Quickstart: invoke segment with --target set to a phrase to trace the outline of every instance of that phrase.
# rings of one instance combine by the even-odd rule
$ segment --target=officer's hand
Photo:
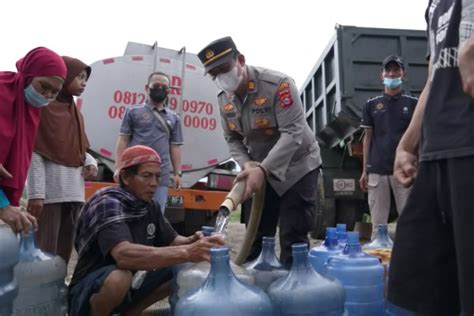
[[[359,184],[362,191],[367,192],[368,188],[368,176],[366,172],[363,172],[359,180]]]
[[[28,202],[27,211],[36,218],[39,219],[41,215],[44,205],[44,199],[30,199]]]
[[[206,261],[210,261],[210,255],[209,250],[214,247],[219,247],[225,244],[224,240],[221,236],[215,235],[214,236],[204,237],[187,246],[187,261],[194,262]]]
[[[97,176],[98,172],[98,170],[96,166],[92,165],[88,165],[83,168],[83,176],[85,180],[95,180]]]
[[[246,186],[241,203],[251,197],[252,193],[259,191],[262,187],[265,181],[265,176],[264,172],[262,168],[256,167],[251,167],[243,171],[236,177],[235,182],[238,182],[242,180],[246,179]]]
[[[464,92],[474,98],[474,38],[469,38],[471,39],[466,40],[462,46],[459,52],[458,57],[458,66],[460,73],[462,81],[463,87]]]
[[[179,190],[181,187],[182,183],[182,179],[180,175],[174,175],[173,180],[174,184],[174,188]]]
[[[12,175],[4,168],[2,164],[0,164],[0,180],[5,179],[13,178],[12,177]]]
[[[396,180],[400,182],[403,186],[407,188],[411,186],[415,179],[417,172],[417,159],[416,155],[405,150],[397,149],[394,166],[394,176]]]
[[[0,209],[0,219],[10,226],[15,233],[23,232],[28,233],[31,226],[36,231],[38,227],[37,221],[35,217],[25,212],[20,211],[19,209],[11,206],[7,206],[7,207]]]

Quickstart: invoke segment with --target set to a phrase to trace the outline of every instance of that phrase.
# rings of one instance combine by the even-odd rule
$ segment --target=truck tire
[[[317,193],[317,205],[316,209],[313,229],[310,234],[311,237],[315,239],[322,239],[325,237],[325,233],[326,227],[331,227],[335,226],[336,220],[336,204],[334,199],[328,198],[325,197],[324,187],[324,183],[321,174],[318,178]]]

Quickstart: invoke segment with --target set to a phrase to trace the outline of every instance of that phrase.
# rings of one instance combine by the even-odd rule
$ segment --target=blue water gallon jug
[[[393,242],[388,235],[388,229],[387,224],[378,224],[378,228],[377,232],[376,237],[373,241],[365,245],[364,245],[363,249],[365,250],[374,249],[386,249],[391,251],[393,247]]]
[[[275,311],[275,315],[284,316],[291,315],[300,316],[307,315],[320,316],[325,315],[336,316],[345,315],[344,310],[344,290],[341,284],[334,279],[323,276],[316,272],[311,266],[308,259],[308,246],[304,243],[292,244],[293,263],[290,271],[287,277],[281,278],[270,285],[267,292],[272,302]]]
[[[364,316],[371,315],[373,316],[384,315],[384,284],[383,280],[384,274],[384,269],[378,258],[366,254],[362,250],[359,240],[359,236],[358,232],[347,232],[348,238],[347,243],[342,253],[329,258],[326,267],[327,273],[340,281],[345,288],[346,300],[345,306],[350,316]]]
[[[340,223],[336,225],[337,235],[338,242],[341,248],[344,248],[347,241],[347,235],[346,224]]]
[[[195,263],[188,267],[184,268],[178,272],[177,280],[178,288],[178,299],[184,296],[186,292],[199,288],[204,282],[207,278],[211,268],[211,264],[206,261],[202,261],[204,262]],[[254,283],[254,277],[244,268],[234,264],[233,262],[230,262],[231,269],[237,278],[244,283],[251,285],[255,284]]]
[[[266,291],[271,283],[277,279],[281,277],[285,276],[289,273],[280,262],[276,256],[275,251],[275,237],[262,237],[262,250],[258,258],[253,261],[248,263],[244,266],[253,276],[255,281],[255,285],[262,289]]]
[[[246,284],[238,280],[234,274],[229,263],[229,247],[223,247],[210,249],[211,261],[211,268],[208,276],[200,287],[187,293],[179,299],[175,312],[175,316],[220,316],[224,315],[229,316],[269,316],[273,315],[271,303],[264,291],[253,285]]]
[[[173,274],[172,289],[172,291],[168,300],[169,302],[172,314],[174,313],[174,310],[177,303],[179,297],[178,296],[179,288],[177,280],[178,274],[181,270],[188,268],[194,265],[190,262],[186,262],[184,263],[177,264],[172,267]],[[201,233],[202,231],[203,236],[211,236],[215,229],[213,226],[202,226]]]
[[[336,255],[342,252],[342,248],[338,244],[337,232],[335,227],[326,227],[326,237],[324,243],[311,249],[309,253],[309,261],[312,266],[318,273],[322,274],[326,274],[325,269],[325,265],[329,257]]]
[[[44,252],[36,247],[34,233],[22,233],[20,241],[20,258],[19,262],[15,268],[15,276],[18,280],[19,292],[17,297],[14,302],[13,316],[65,315],[67,309],[66,304],[66,287],[64,281],[66,274],[66,264],[62,258]]]
[[[11,230],[9,226],[4,225],[0,225],[0,316],[10,316],[12,313],[14,299],[17,295],[18,291],[18,287],[17,282],[14,276],[14,267],[17,263],[19,259],[19,249],[18,240]]]

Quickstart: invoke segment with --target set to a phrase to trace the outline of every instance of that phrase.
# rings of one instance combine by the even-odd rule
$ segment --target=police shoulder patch
[[[288,82],[282,82],[279,87],[278,90],[278,96],[280,103],[280,107],[283,108],[287,108],[291,106],[292,106],[293,102],[292,95],[291,96],[290,86]]]

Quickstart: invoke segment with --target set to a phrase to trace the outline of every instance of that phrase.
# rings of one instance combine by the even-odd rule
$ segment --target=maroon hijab
[[[17,206],[22,194],[31,158],[40,116],[40,109],[27,104],[24,99],[24,90],[34,77],[48,76],[56,76],[66,79],[67,70],[62,58],[54,52],[44,47],[39,47],[32,50],[23,58],[16,63],[18,72],[0,72],[0,162],[12,175],[12,179],[4,179],[0,181],[0,186],[4,191],[12,205]]]

